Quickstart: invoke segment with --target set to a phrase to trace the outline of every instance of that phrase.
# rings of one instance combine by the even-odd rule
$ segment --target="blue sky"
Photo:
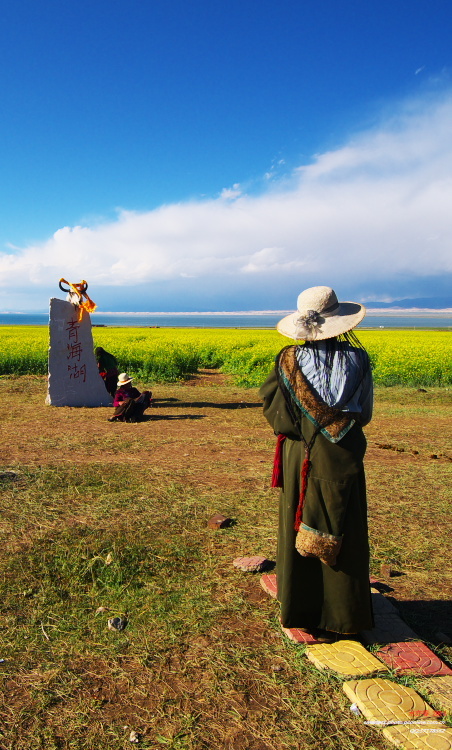
[[[451,289],[452,99],[452,8],[446,0],[381,1],[211,0],[108,0],[3,1],[0,29],[0,165],[0,310],[45,310],[50,295],[59,295],[58,278],[87,279],[94,298],[102,310],[212,310],[291,309],[300,290],[315,283],[334,286],[342,299],[377,300],[445,296]]]

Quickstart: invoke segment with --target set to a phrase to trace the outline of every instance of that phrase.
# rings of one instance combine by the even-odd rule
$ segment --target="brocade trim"
[[[296,354],[297,345],[284,348],[280,353],[277,368],[279,382],[287,402],[287,396],[303,415],[307,417],[311,422],[330,442],[335,443],[339,442],[355,424],[355,420],[348,414],[336,408],[329,406],[314,393],[307,379],[301,371]]]

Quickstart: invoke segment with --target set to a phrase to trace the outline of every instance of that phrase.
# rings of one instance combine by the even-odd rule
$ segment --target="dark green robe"
[[[301,467],[305,452],[300,430],[308,443],[315,429],[313,423],[301,413],[298,422],[294,422],[278,382],[276,368],[261,388],[260,395],[264,401],[264,414],[276,434],[283,434],[287,436],[283,446],[283,466],[284,486],[280,494],[277,560],[277,579],[278,597],[281,607],[281,622],[284,627],[320,628],[340,633],[353,633],[373,627],[369,577],[369,555],[366,494],[363,460],[366,448],[366,441],[362,429],[357,423],[337,442],[333,443],[321,433],[317,435],[310,454],[311,464],[303,513],[303,524],[335,536],[343,535],[342,547],[335,565],[331,567],[314,558],[300,556],[295,547],[294,518],[299,499]]]

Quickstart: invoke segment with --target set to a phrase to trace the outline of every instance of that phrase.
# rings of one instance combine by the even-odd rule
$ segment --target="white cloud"
[[[252,254],[246,264],[239,269],[241,271],[245,273],[263,273],[273,272],[284,273],[288,271],[296,271],[302,269],[305,264],[304,260],[294,260],[283,248],[273,247],[268,248],[264,248]]]
[[[224,200],[231,200],[235,199],[241,195],[242,191],[241,187],[239,183],[235,183],[231,188],[224,188],[221,193],[220,197]]]
[[[254,285],[300,278],[300,288],[310,278],[349,284],[351,278],[357,288],[375,282],[375,294],[385,294],[385,280],[408,277],[415,278],[452,273],[452,233],[450,214],[452,187],[452,140],[449,127],[452,117],[452,92],[432,102],[431,98],[403,104],[398,112],[376,127],[353,137],[341,148],[318,155],[312,164],[301,166],[283,180],[272,180],[262,195],[244,195],[239,184],[223,191],[219,198],[167,205],[148,212],[120,211],[115,221],[91,227],[81,226],[60,228],[47,242],[17,250],[14,246],[0,255],[0,285],[17,288],[54,283],[62,276],[73,281],[88,278],[91,287],[151,285],[182,278],[202,289],[219,278],[224,288],[233,289],[238,280],[252,279]]]

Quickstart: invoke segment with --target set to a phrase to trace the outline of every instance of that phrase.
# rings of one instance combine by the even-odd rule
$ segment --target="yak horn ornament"
[[[79,308],[79,320],[81,320],[83,315],[83,310],[89,313],[94,312],[97,306],[90,298],[87,293],[88,284],[84,279],[79,283],[73,284],[62,278],[59,281],[59,286],[60,290],[68,294],[67,300],[75,306]],[[63,284],[67,285],[68,288],[64,288]]]

